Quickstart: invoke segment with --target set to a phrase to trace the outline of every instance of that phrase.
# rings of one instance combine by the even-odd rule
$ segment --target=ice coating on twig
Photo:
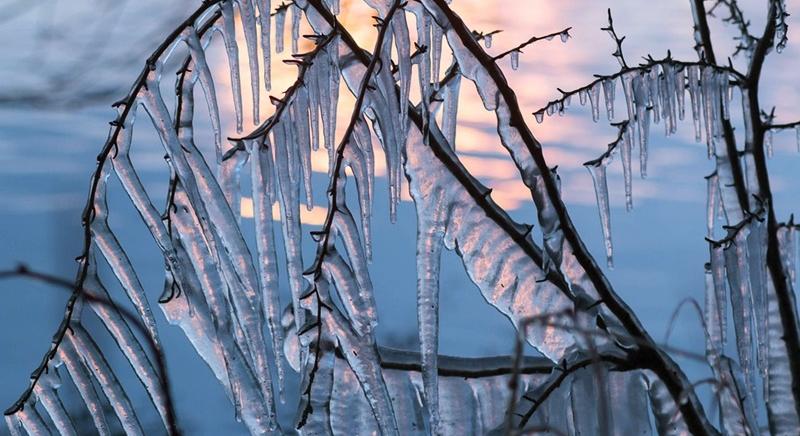
[[[259,283],[264,304],[264,312],[272,340],[272,349],[275,356],[275,363],[278,374],[278,388],[283,391],[284,379],[283,331],[280,325],[281,309],[279,297],[277,254],[273,229],[272,208],[273,173],[272,150],[266,144],[262,145],[257,141],[250,141],[248,145],[250,156],[254,215],[258,256]]]
[[[259,121],[259,104],[260,88],[257,41],[257,27],[254,7],[252,1],[254,0],[236,0],[239,7],[248,58],[253,108],[252,109],[253,123],[258,125]]]

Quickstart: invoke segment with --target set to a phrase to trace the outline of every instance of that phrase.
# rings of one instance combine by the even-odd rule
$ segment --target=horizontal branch
[[[514,52],[522,53],[522,49],[538,41],[545,40],[552,40],[556,36],[560,36],[563,42],[566,42],[566,39],[570,37],[569,32],[573,27],[568,27],[560,31],[541,36],[534,36],[522,43],[495,56],[494,57],[495,60],[502,58]]]
[[[683,61],[675,60],[668,54],[665,58],[658,60],[648,58],[646,62],[634,67],[623,68],[619,71],[610,75],[594,75],[595,80],[581,87],[568,91],[556,88],[562,95],[560,98],[549,101],[545,106],[533,112],[537,117],[541,117],[545,113],[552,107],[556,110],[562,111],[566,106],[567,101],[573,96],[583,92],[590,92],[592,88],[606,80],[615,80],[630,72],[637,71],[644,73],[650,72],[653,67],[664,65],[670,65],[675,67],[684,68],[691,66],[698,66],[706,68],[710,67],[720,72],[727,72],[738,80],[729,83],[742,86],[746,81],[746,76],[731,66],[721,66],[712,64],[702,61]]]

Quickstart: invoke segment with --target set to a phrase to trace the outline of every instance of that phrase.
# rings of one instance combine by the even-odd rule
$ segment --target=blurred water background
[[[0,0],[0,181],[0,270],[20,263],[71,278],[82,246],[80,216],[96,157],[115,115],[109,104],[125,95],[148,53],[197,5],[198,1]],[[649,178],[634,180],[634,211],[625,213],[620,164],[609,169],[616,269],[606,271],[612,283],[658,341],[664,337],[673,310],[686,298],[703,299],[703,265],[708,256],[705,235],[705,176],[714,170],[704,145],[694,143],[691,122],[683,122],[677,135],[665,139],[662,124],[652,127]],[[592,81],[592,74],[616,72],[612,41],[599,28],[606,24],[606,8],[612,8],[618,33],[628,36],[623,47],[630,64],[649,54],[695,61],[689,0],[641,1],[454,0],[453,6],[473,29],[485,32],[501,28],[489,52],[499,53],[530,37],[572,27],[569,43],[540,42],[524,50],[517,72],[504,60],[504,69],[525,113],[529,114],[560,94],[555,88],[572,89]],[[386,184],[381,178],[376,186],[373,275],[379,308],[379,343],[391,346],[416,349],[414,209],[409,201],[402,202],[397,225],[388,223]],[[591,179],[582,163],[598,156],[617,133],[604,119],[593,124],[589,110],[574,103],[565,115],[537,124],[532,115],[527,118],[551,165],[559,165],[563,195],[576,224],[593,253],[604,266],[602,240]],[[23,390],[61,318],[66,293],[29,282],[5,281],[0,286],[0,407],[9,406]],[[466,356],[506,355],[512,351],[513,330],[509,322],[485,302],[452,253],[448,253],[441,280],[441,353]],[[466,167],[494,190],[493,197],[519,221],[535,223],[535,210],[523,185],[515,179],[517,172],[497,140],[493,116],[484,111],[471,84],[462,82],[457,149]],[[187,434],[240,434],[246,430],[234,420],[232,407],[218,384],[177,327],[169,326],[155,309],[166,347],[180,421]],[[153,306],[163,287],[163,268],[153,242],[114,182],[112,224],[136,263]],[[789,45],[783,53],[767,58],[761,98],[765,108],[775,106],[779,123],[800,118],[796,105],[800,91],[796,80],[800,48],[794,45],[795,13],[789,21]],[[800,160],[793,131],[775,135],[775,156],[769,163],[779,220],[786,220],[798,205],[795,179]],[[168,178],[159,142],[145,126],[136,130],[135,160],[156,203],[163,205]],[[364,47],[372,47],[372,11],[356,0],[343,1],[341,20]],[[669,343],[680,348],[702,353],[704,340],[698,316],[686,309],[678,317]],[[233,133],[227,64],[219,43],[210,50],[228,135]],[[320,224],[325,215],[325,159],[320,154],[315,161],[316,208],[302,217],[309,231]],[[733,52],[733,29],[711,20],[719,59]],[[278,66],[287,53],[277,55],[272,95],[279,95],[294,79],[294,69]],[[762,28],[766,1],[742,2],[756,34]],[[290,380],[281,414],[286,421],[294,414],[296,380]],[[694,380],[705,377],[704,364],[678,358]],[[196,129],[207,147],[211,141],[208,125]],[[800,6],[799,1],[787,1],[790,13]],[[339,110],[340,126],[349,116],[346,110]],[[306,244],[306,259],[310,259],[314,246]],[[734,64],[744,70],[744,59],[733,59]],[[247,199],[241,209],[247,221]],[[286,288],[281,301],[289,302]],[[267,102],[261,113],[270,114]]]

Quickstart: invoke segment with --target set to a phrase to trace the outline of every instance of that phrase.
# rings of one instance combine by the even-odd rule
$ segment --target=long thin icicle
[[[284,380],[283,330],[280,325],[281,307],[279,299],[278,272],[276,246],[273,230],[272,207],[271,193],[273,188],[273,166],[271,150],[261,146],[257,141],[250,141],[249,146],[253,200],[253,210],[254,214],[258,255],[259,282],[261,289],[265,315],[271,335],[276,366],[278,373],[278,386],[282,391]]]
[[[586,165],[592,177],[600,219],[604,242],[608,267],[613,269],[613,249],[611,233],[611,223],[609,197],[606,172],[607,161],[601,160],[594,165]]]
[[[228,59],[235,115],[235,120],[237,132],[241,132],[243,127],[242,102],[241,83],[239,65],[238,47],[236,41],[234,12],[233,9],[233,0],[226,0],[220,3],[223,19],[223,37]]]

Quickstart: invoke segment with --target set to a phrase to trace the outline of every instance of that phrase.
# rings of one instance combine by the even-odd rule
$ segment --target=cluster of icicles
[[[729,107],[734,88],[730,83],[730,71],[714,66],[698,64],[688,64],[667,59],[632,69],[624,69],[619,73],[598,79],[585,87],[568,92],[560,99],[553,101],[533,114],[540,124],[546,115],[562,114],[570,104],[573,95],[577,94],[581,105],[589,104],[593,121],[598,122],[603,105],[609,121],[615,120],[615,99],[617,83],[621,84],[626,110],[617,139],[609,145],[609,149],[600,157],[585,164],[593,178],[609,266],[613,265],[612,257],[611,226],[606,170],[616,154],[620,155],[623,171],[625,202],[627,210],[633,209],[632,182],[633,178],[632,149],[638,145],[640,174],[643,179],[647,175],[648,145],[651,123],[663,123],[666,136],[674,134],[680,121],[684,120],[686,113],[686,90],[688,94],[696,141],[706,141],[709,159],[715,155],[716,146],[723,134],[722,122],[729,119]],[[604,99],[601,104],[601,93]]]
[[[241,420],[254,435],[280,432],[274,391],[283,391],[286,363],[301,376],[300,402],[292,428],[303,434],[482,434],[502,430],[506,419],[577,435],[602,429],[609,434],[650,433],[650,410],[660,433],[686,429],[663,382],[648,371],[615,371],[611,365],[597,364],[563,378],[551,362],[574,362],[592,352],[613,350],[626,339],[616,318],[599,305],[597,292],[574,257],[544,184],[552,175],[538,173],[509,118],[510,108],[492,78],[462,37],[438,0],[400,2],[366,0],[378,13],[379,36],[373,59],[357,47],[342,25],[333,26],[339,1],[302,0],[272,8],[269,0],[207,1],[160,57],[149,64],[113,126],[108,160],[100,162],[91,223],[85,290],[101,299],[110,297],[97,272],[96,262],[107,262],[155,344],[160,347],[154,319],[137,272],[107,221],[106,180],[115,173],[165,258],[166,282],[159,306],[170,323],[179,326],[223,386]],[[78,434],[57,393],[65,366],[99,433],[108,435],[120,428],[129,435],[146,433],[125,390],[78,317],[84,304],[90,306],[106,326],[167,425],[165,393],[147,349],[116,307],[78,298],[70,326],[23,407],[5,416],[12,434],[47,434],[51,425],[61,434]],[[383,349],[376,344],[377,312],[369,270],[375,152],[380,146],[386,159],[390,220],[395,219],[404,174],[417,210],[418,319],[421,351],[409,354]],[[629,118],[610,151],[593,166],[610,258],[610,228],[605,169],[614,150],[621,150],[630,205],[631,150],[638,135],[644,175],[649,117],[664,119],[669,134],[684,115],[683,92],[686,74],[698,136],[702,118],[711,152],[727,110],[709,102],[729,99],[728,75],[722,70],[666,63],[621,74]],[[527,320],[568,313],[555,328],[544,323],[526,324],[522,336],[547,357],[532,360],[524,375],[517,374],[517,392],[508,389],[512,375],[493,372],[496,361],[438,356],[438,285],[441,248],[455,249],[484,298],[519,327]],[[492,201],[489,191],[467,172],[454,153],[460,78],[474,82],[486,108],[497,115],[499,137],[519,167],[537,205],[545,246],[537,246],[527,225],[517,224]],[[283,52],[286,15],[291,14],[291,49],[299,77],[281,98],[272,98],[276,111],[255,130],[224,145],[216,92],[205,50],[219,29],[229,61],[237,131],[243,128],[243,107],[235,27],[242,26],[250,70],[254,123],[259,123],[258,102],[262,85],[269,91],[273,36],[275,52]],[[143,107],[164,145],[172,182],[165,215],[153,205],[129,156],[137,108]],[[328,212],[322,231],[312,234],[318,248],[312,263],[302,259],[301,200],[312,206],[311,154],[322,147],[329,152]],[[214,132],[216,159],[210,166],[198,148],[192,130],[196,90],[202,89]],[[185,66],[178,80],[176,109],[170,113],[159,87],[167,57],[186,46]],[[255,256],[240,228],[241,172],[249,165],[255,228]],[[600,85],[613,119],[614,81],[609,77],[580,92],[581,102],[591,101],[594,120],[598,120]],[[354,113],[342,137],[336,140],[340,79],[356,97]],[[286,310],[279,302],[278,225],[292,301]],[[314,50],[300,55],[298,45],[303,16],[313,31]],[[574,332],[596,326],[598,316],[615,336],[591,338]],[[423,103],[416,106],[408,100],[415,66]],[[415,15],[418,50],[412,54],[406,13]],[[454,64],[442,75],[442,48],[445,38],[453,52]],[[727,270],[732,290],[744,286],[732,264]],[[355,181],[356,202],[346,200],[348,175]],[[505,409],[511,397],[524,392],[512,415]],[[549,395],[546,404],[527,417],[541,395]],[[279,204],[281,224],[273,223],[272,205]],[[720,363],[722,377],[733,377],[734,370]],[[519,50],[510,51],[512,67],[517,67]],[[569,103],[564,101],[545,109],[550,114]],[[771,311],[768,290],[761,301]],[[105,414],[109,402],[117,421]],[[609,405],[595,413],[594,403]]]

